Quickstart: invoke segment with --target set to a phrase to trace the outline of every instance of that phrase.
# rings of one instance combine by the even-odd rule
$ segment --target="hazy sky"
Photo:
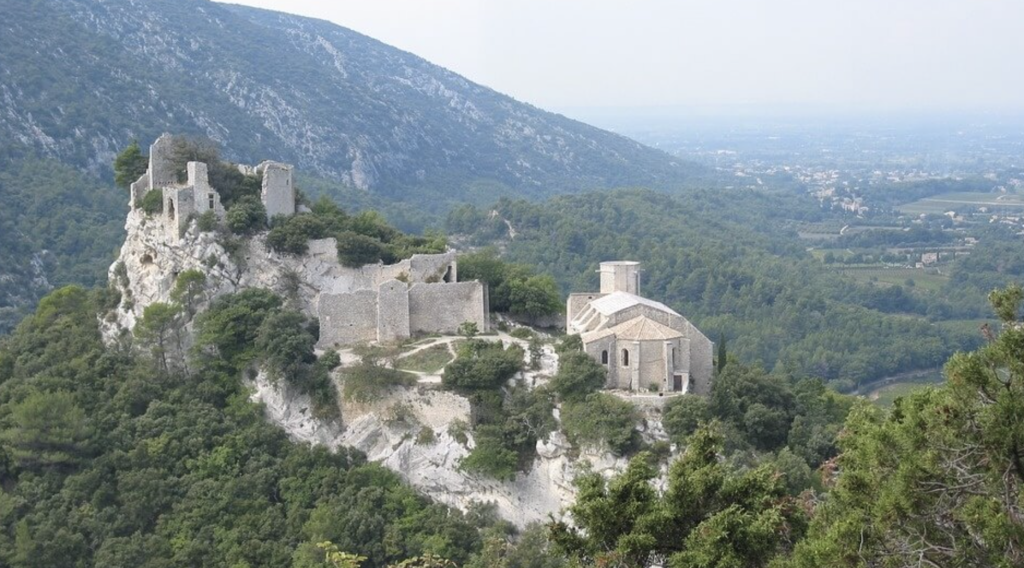
[[[1024,0],[590,0],[234,0],[239,3],[330,20],[423,57],[485,85],[520,99],[553,110],[598,107],[684,106],[688,107],[783,106],[787,108],[840,107],[874,110],[1024,110]]]

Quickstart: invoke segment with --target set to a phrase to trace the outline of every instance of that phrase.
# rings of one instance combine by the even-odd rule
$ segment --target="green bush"
[[[614,454],[623,455],[637,448],[640,441],[639,435],[635,427],[640,417],[633,405],[612,395],[603,393],[592,393],[584,399],[567,402],[563,405],[561,415],[563,427],[567,437],[574,445],[597,444],[604,443]]]
[[[501,343],[493,343],[476,339],[469,339],[460,347],[458,357],[447,365],[442,376],[442,384],[451,389],[467,391],[498,388],[523,369],[524,350],[514,344],[506,349]]]
[[[266,228],[267,222],[266,210],[262,202],[256,197],[246,196],[237,200],[227,211],[225,220],[228,228],[233,234],[245,235],[260,231]]]
[[[477,428],[474,434],[475,448],[460,462],[460,467],[466,471],[478,473],[500,480],[513,480],[518,469],[519,457],[515,452],[505,447],[502,438],[502,428],[492,425],[485,425]]]
[[[200,232],[211,232],[216,230],[218,225],[218,220],[216,215],[211,209],[201,214],[197,219],[197,227]]]
[[[527,340],[532,338],[536,335],[530,328],[526,327],[517,327],[509,332],[509,335],[515,338],[520,339]]]
[[[681,442],[695,431],[701,424],[710,420],[711,416],[708,401],[705,397],[694,395],[684,395],[673,398],[666,404],[663,414],[663,425],[666,431],[674,441]]]
[[[356,267],[381,262],[390,263],[395,260],[387,246],[377,238],[350,231],[343,231],[337,235],[337,248],[339,261],[345,266]]]
[[[273,227],[268,234],[267,243],[270,248],[278,252],[300,255],[306,253],[308,249],[308,241],[312,239],[319,239],[327,237],[327,226],[321,218],[311,214],[300,214],[285,218],[276,217],[272,223]]]
[[[548,275],[536,275],[531,267],[520,264],[507,263],[499,259],[497,249],[489,248],[477,252],[461,255],[459,259],[459,268],[460,278],[464,280],[478,280],[488,283],[490,307],[492,311],[530,317],[536,317],[560,313],[563,307],[559,289],[553,278]]]
[[[136,205],[147,214],[150,215],[158,214],[163,212],[163,192],[158,189],[147,192]]]
[[[550,384],[551,388],[561,396],[563,400],[578,400],[605,386],[607,379],[607,372],[604,366],[597,363],[587,354],[580,352],[570,352],[560,356],[558,370]]]

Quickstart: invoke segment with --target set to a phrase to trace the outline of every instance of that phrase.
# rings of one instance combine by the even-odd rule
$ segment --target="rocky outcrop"
[[[268,420],[280,426],[293,440],[332,448],[353,447],[402,476],[407,482],[438,501],[465,510],[475,503],[493,503],[502,517],[520,526],[558,516],[574,499],[573,479],[582,467],[610,475],[625,468],[626,461],[598,448],[573,448],[559,431],[537,444],[537,457],[530,468],[510,481],[500,481],[465,472],[458,467],[474,446],[472,433],[464,426],[470,422],[470,401],[440,388],[438,375],[422,376],[418,387],[398,390],[370,404],[342,403],[339,421],[323,421],[313,416],[309,397],[284,383],[274,383],[263,372],[250,382],[252,400],[263,403]],[[291,304],[315,318],[319,293],[326,290],[341,292],[355,290],[391,279],[400,274],[425,276],[447,262],[444,255],[430,255],[396,264],[347,268],[337,263],[334,239],[311,241],[309,255],[282,255],[267,249],[263,234],[239,242],[230,253],[217,232],[200,232],[193,222],[179,239],[169,239],[163,223],[139,210],[131,211],[126,222],[128,235],[117,262],[110,269],[110,281],[121,289],[122,301],[115,313],[104,319],[102,328],[107,341],[114,342],[126,331],[131,331],[146,307],[154,302],[168,302],[177,276],[186,270],[199,269],[207,276],[205,301],[248,288],[268,288],[288,298]],[[557,357],[549,345],[541,356],[541,369],[518,378],[531,388],[542,385],[557,370]],[[663,439],[657,408],[651,410],[643,428],[646,439]],[[358,359],[349,351],[342,351],[342,364],[351,364]],[[501,341],[527,343],[501,334]]]
[[[455,394],[425,387],[397,390],[384,399],[365,405],[344,403],[341,410],[342,424],[319,421],[309,416],[309,399],[284,386],[271,384],[263,373],[253,382],[252,400],[264,403],[268,419],[282,427],[293,439],[331,447],[350,446],[365,452],[369,459],[380,463],[401,475],[407,482],[439,502],[464,510],[476,503],[491,503],[503,518],[519,526],[561,517],[575,497],[574,478],[581,468],[610,475],[623,469],[627,461],[600,450],[586,449],[576,452],[559,431],[537,444],[537,458],[530,469],[510,481],[500,481],[463,472],[458,465],[474,446],[472,434],[467,432],[465,444],[454,433],[459,424],[469,421],[469,401]],[[433,435],[420,436],[428,428]]]

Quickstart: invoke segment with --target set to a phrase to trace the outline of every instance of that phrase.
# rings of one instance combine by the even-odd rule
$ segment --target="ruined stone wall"
[[[308,259],[307,263],[317,275],[317,279],[323,292],[337,294],[367,289],[376,289],[382,284],[390,280],[400,280],[411,284],[416,283],[441,282],[449,266],[455,267],[456,259],[455,251],[437,254],[415,255],[392,265],[373,264],[355,268],[344,267],[337,260],[336,240],[332,238],[309,240]]]
[[[187,165],[187,174],[188,178],[187,185],[191,187],[194,195],[195,211],[196,214],[201,214],[211,210],[219,217],[223,217],[225,213],[223,206],[221,204],[219,193],[210,185],[208,177],[208,168],[207,164],[200,162],[189,162]]]
[[[390,280],[380,285],[378,289],[377,304],[377,341],[387,342],[410,337],[411,333],[410,326],[410,302],[408,285],[397,280]]]
[[[158,189],[177,184],[177,174],[174,170],[172,162],[173,148],[173,137],[169,134],[163,134],[150,146],[149,155],[149,164],[148,175],[149,189]]]
[[[373,341],[377,339],[377,290],[362,290],[357,292],[345,294],[320,294],[317,307],[320,325],[320,338],[317,348],[324,349],[356,343]]]
[[[191,217],[195,212],[194,193],[191,187],[166,187],[162,190],[164,199],[163,221],[165,225],[167,237],[170,242],[178,242],[186,230]]]
[[[481,282],[464,282],[462,283],[416,283],[409,290],[410,331],[414,333],[421,332],[455,333],[463,322],[474,322],[482,333],[488,329],[485,287]]]
[[[263,173],[261,199],[266,209],[269,219],[277,215],[284,215],[289,216],[295,214],[296,200],[296,194],[293,182],[293,171],[292,166],[285,164],[269,161],[260,164],[256,169]]]
[[[148,171],[130,185],[130,200],[129,205],[131,209],[135,209],[149,190],[150,182]]]

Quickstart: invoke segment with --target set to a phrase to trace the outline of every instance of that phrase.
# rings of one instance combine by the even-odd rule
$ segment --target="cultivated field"
[[[947,211],[959,211],[987,207],[990,211],[999,210],[1019,210],[1024,213],[1024,195],[1018,194],[999,194],[986,192],[966,193],[949,193],[921,199],[917,201],[898,206],[897,208],[900,212],[913,215],[926,214],[941,214]]]

